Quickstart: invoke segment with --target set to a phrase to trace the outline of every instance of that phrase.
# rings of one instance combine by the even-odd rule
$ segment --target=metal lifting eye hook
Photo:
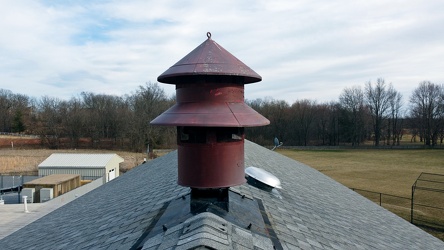
[[[207,32],[207,38],[210,39],[211,39],[211,33],[209,32]]]

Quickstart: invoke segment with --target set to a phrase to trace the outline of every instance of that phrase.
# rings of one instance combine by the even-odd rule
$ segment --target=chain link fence
[[[376,203],[390,211],[394,213],[408,221],[410,220],[410,212],[411,200],[409,197],[405,197],[388,194],[361,189],[351,188],[354,191],[360,194],[370,200]]]
[[[412,187],[411,206],[411,216],[410,220],[412,224],[419,225],[432,228],[437,230],[444,231],[444,175],[422,172]]]
[[[404,197],[367,190],[352,188],[351,189],[365,197],[417,226],[423,227],[442,232],[444,232],[444,175],[423,172],[419,176],[412,187],[411,197]]]

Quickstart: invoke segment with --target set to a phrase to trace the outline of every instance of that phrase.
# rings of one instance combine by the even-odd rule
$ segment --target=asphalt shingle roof
[[[143,246],[142,250],[166,249],[170,248],[181,249],[193,249],[200,246],[207,246],[216,249],[249,249],[254,247],[256,249],[273,249],[273,245],[271,240],[258,234],[251,233],[249,230],[242,228],[219,217],[209,212],[205,212],[195,216],[176,226],[168,230],[164,233],[159,234],[149,239]]]
[[[189,194],[189,189],[177,185],[177,152],[176,151],[140,166],[43,217],[0,241],[0,249],[129,249],[144,238],[143,249],[186,249],[201,246],[207,246],[219,249],[270,249],[272,243],[270,239],[208,212],[196,215],[164,231],[146,238],[149,228],[165,204]],[[274,231],[283,249],[444,249],[443,242],[317,171],[305,165],[250,142],[245,142],[245,166],[254,166],[262,168],[274,174],[281,180],[282,188],[276,192],[268,192],[246,184],[231,188],[232,191],[261,201]]]

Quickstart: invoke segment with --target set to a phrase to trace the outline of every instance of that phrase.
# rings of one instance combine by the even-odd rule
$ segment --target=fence
[[[410,221],[414,224],[433,228],[439,230],[444,230],[444,175],[422,172],[412,187],[411,206],[411,216]]]
[[[381,150],[385,150],[400,149],[398,150],[407,149],[431,149],[429,148],[438,149],[444,149],[444,145],[443,144],[439,144],[439,145],[432,146],[422,145],[398,145],[400,146],[384,145],[377,146],[371,145],[360,145],[354,146],[348,145],[326,146],[281,146],[280,149],[285,149],[306,150],[308,151],[313,150],[313,151],[320,150],[338,150],[361,149]],[[267,145],[266,147],[270,149],[274,147],[274,145]]]
[[[20,194],[23,183],[39,178],[38,176],[34,175],[22,175],[19,173],[10,173],[8,174],[0,174],[0,196],[2,201],[3,199],[5,204],[13,204],[20,203]]]
[[[39,138],[39,136],[37,135],[30,135],[18,133],[1,132],[0,132],[0,135],[10,136],[17,137],[22,137],[35,138]]]
[[[350,188],[354,191],[360,194],[370,200],[376,203],[390,211],[394,213],[408,221],[410,220],[410,216],[411,212],[410,209],[411,203],[411,199],[407,197],[398,196],[394,195],[377,192],[362,189]]]
[[[444,231],[444,175],[427,173],[421,173],[412,187],[412,193],[411,198],[360,189],[350,188],[354,191],[394,213],[415,225],[422,227],[430,228],[439,231]]]
[[[25,183],[33,180],[39,178],[39,176],[35,175],[24,175],[17,173],[11,173],[9,174],[0,174],[0,193],[16,192],[19,191],[21,186]]]

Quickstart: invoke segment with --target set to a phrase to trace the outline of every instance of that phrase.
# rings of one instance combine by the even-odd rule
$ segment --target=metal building
[[[54,153],[38,165],[38,175],[42,177],[54,174],[78,174],[82,180],[93,180],[105,176],[105,181],[107,182],[119,176],[119,164],[125,160],[116,154],[81,154],[59,153]]]

